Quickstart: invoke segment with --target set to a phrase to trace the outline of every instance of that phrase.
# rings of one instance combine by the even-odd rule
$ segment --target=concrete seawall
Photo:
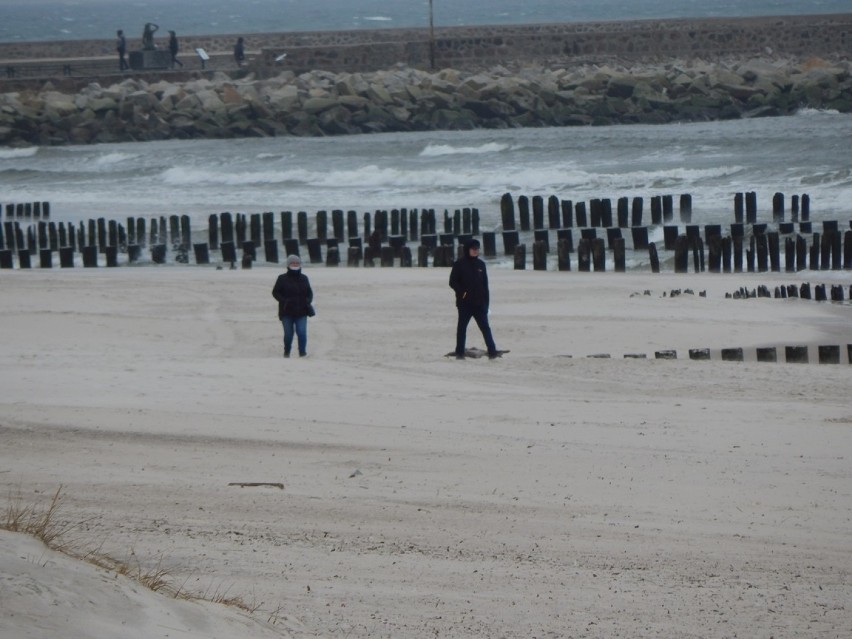
[[[247,51],[253,52],[259,67],[281,70],[371,71],[402,63],[415,68],[476,68],[533,61],[564,64],[572,59],[609,58],[637,61],[658,61],[670,58],[712,58],[731,55],[852,56],[852,13],[819,15],[742,18],[685,19],[456,27],[429,29],[391,29],[210,35],[181,37],[183,56],[193,56],[193,50],[200,46],[213,55],[229,56],[238,35],[244,35]],[[114,58],[114,39],[92,40],[0,43],[0,65],[35,63],[49,59]],[[128,39],[129,50],[141,48],[138,37]],[[285,52],[289,55],[282,63],[274,64],[274,58]],[[165,38],[159,38],[159,47],[165,47]]]

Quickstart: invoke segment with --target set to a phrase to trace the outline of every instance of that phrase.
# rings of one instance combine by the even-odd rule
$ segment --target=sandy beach
[[[698,275],[565,273],[490,269],[492,328],[503,359],[445,359],[454,344],[455,314],[445,268],[308,268],[318,315],[309,322],[308,358],[282,359],[281,330],[271,292],[277,268],[147,267],[14,271],[0,274],[0,485],[4,502],[43,503],[62,487],[61,518],[75,544],[150,567],[164,565],[184,592],[238,596],[256,608],[252,615],[225,606],[167,599],[81,562],[50,554],[27,536],[0,532],[0,636],[6,638],[101,637],[658,637],[847,637],[852,635],[852,372],[846,349],[852,341],[852,305],[776,299],[725,299],[736,289],[806,282],[851,285],[849,273]],[[783,363],[787,345],[809,346],[810,364]],[[840,365],[817,364],[819,345],[840,345]],[[778,363],[755,362],[756,347],[778,347]],[[719,349],[743,347],[745,362],[720,361]],[[711,361],[690,361],[688,350],[710,348]],[[659,350],[677,350],[676,360],[654,359]],[[484,347],[472,324],[467,345]]]

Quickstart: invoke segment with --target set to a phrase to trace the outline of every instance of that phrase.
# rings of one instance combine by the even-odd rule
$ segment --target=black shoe
[[[306,357],[307,355],[307,353],[305,352],[300,352],[299,355],[299,357]]]
[[[488,358],[491,359],[495,359],[501,357],[501,355],[499,351],[493,351],[488,353]]]
[[[283,356],[285,357],[283,358],[288,358],[290,357],[290,353],[289,351],[285,351]]]
[[[467,358],[466,357],[463,353],[456,353],[455,355],[455,359],[459,360],[463,360]]]

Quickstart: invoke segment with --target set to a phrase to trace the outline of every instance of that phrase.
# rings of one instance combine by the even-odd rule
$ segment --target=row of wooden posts
[[[818,345],[817,350],[817,361],[821,364],[841,364],[842,349],[841,345]],[[784,346],[784,362],[789,363],[810,363],[809,347],[805,345]],[[757,347],[754,352],[754,359],[758,362],[779,362],[778,349],[774,347]],[[723,361],[745,362],[745,352],[742,347],[720,349],[719,358]],[[688,349],[689,360],[713,360],[711,349],[707,348]],[[655,359],[677,359],[677,350],[661,350],[654,353]],[[852,344],[846,344],[847,355],[846,362],[852,365]],[[645,354],[625,354],[624,358],[646,358]],[[591,357],[608,358],[609,354],[589,355]]]
[[[548,228],[552,229],[578,227],[606,228],[615,226],[622,228],[643,226],[644,197],[639,196],[617,198],[615,218],[613,214],[612,200],[608,198],[593,198],[589,202],[561,199],[554,195],[547,197],[521,195],[517,197],[517,204],[511,193],[505,193],[501,198],[501,219],[504,230],[516,230],[525,231]],[[5,209],[5,220],[50,220],[50,201],[37,201],[22,203],[10,203],[0,207],[0,216]],[[757,224],[758,208],[756,192],[741,192],[734,195],[734,223]],[[651,225],[661,225],[674,220],[674,195],[659,195],[650,197]],[[791,195],[789,209],[791,222],[807,222],[810,218],[810,195]],[[780,192],[773,195],[772,210],[772,221],[778,223],[786,221],[786,196]],[[691,224],[693,211],[692,194],[680,194],[678,209],[681,223]],[[450,228],[445,228],[445,232],[451,232]]]
[[[86,223],[80,222],[78,227],[41,220],[26,226],[15,220],[6,220],[0,227],[0,248],[36,250],[46,248],[56,251],[63,246],[89,245],[112,246],[170,244],[175,249],[182,245],[189,246],[191,234],[188,216],[171,215],[168,219],[163,216],[150,219],[150,235],[144,218],[128,218],[126,225],[102,218],[88,221],[88,243]],[[438,226],[434,210],[411,210],[376,211],[373,231],[369,212],[364,214],[364,235],[374,248],[383,243],[403,243],[423,237],[438,236],[443,245],[448,238],[480,234],[479,212],[475,208],[458,211],[452,216],[445,210],[442,232],[438,233]],[[233,242],[240,246],[250,240],[258,246],[275,238],[275,213],[250,214],[223,214],[209,216],[208,234],[210,250],[217,250],[219,242]],[[332,228],[329,229],[327,212],[319,211],[315,220],[315,238],[321,241],[334,239],[339,242],[360,237],[357,213],[349,210],[344,226],[343,211],[332,211]],[[610,249],[616,240],[625,236],[622,227],[583,227],[579,228],[537,228],[532,231],[535,240],[547,242],[551,232],[556,232],[559,239],[568,239],[573,252],[573,238],[575,229],[583,239],[595,240],[603,231]],[[720,224],[689,225],[683,229],[676,225],[663,225],[665,250],[675,250],[680,235],[685,235],[691,243],[701,238],[707,244],[714,237],[723,237],[724,227]],[[774,232],[766,223],[747,225],[740,223],[730,224],[731,239],[777,234],[787,236],[797,232],[796,222],[781,222]],[[297,227],[294,235],[292,212],[281,212],[281,240],[298,239],[301,246],[308,243],[310,231],[308,213],[298,212],[296,220]],[[635,226],[630,228],[633,250],[646,250],[649,244],[649,227]],[[517,228],[502,231],[506,256],[512,254],[520,236]],[[822,221],[822,234],[826,237],[842,230],[837,221]],[[811,222],[799,222],[798,233],[805,235],[817,232]]]
[[[814,285],[813,292],[809,281],[798,285],[794,284],[774,286],[774,293],[767,286],[762,285],[750,290],[741,287],[736,291],[726,294],[726,298],[737,299],[763,298],[788,299],[801,299],[806,300],[843,302],[847,299],[852,300],[852,285],[849,286],[848,297],[844,285],[834,284],[830,285],[822,284]]]
[[[552,195],[545,200],[544,196],[537,195],[530,197],[522,194],[515,200],[510,192],[501,197],[501,218],[503,229],[524,231],[547,228],[551,229],[576,227],[611,228],[643,227],[644,197],[619,197],[616,202],[615,217],[613,213],[612,200],[607,198],[593,198],[587,203],[583,201],[575,202]],[[733,205],[734,223],[756,224],[758,217],[758,204],[756,192],[735,193]],[[674,195],[658,195],[650,198],[650,209],[651,225],[661,225],[674,221]],[[810,221],[810,195],[791,195],[789,205],[790,223]],[[772,222],[779,223],[787,221],[787,202],[785,194],[778,192],[773,195],[772,208]],[[686,224],[692,224],[693,206],[691,194],[680,194],[678,210],[680,221]]]
[[[208,243],[193,243],[189,215],[152,218],[128,218],[126,225],[102,218],[77,225],[42,221],[24,228],[19,221],[5,221],[0,227],[0,268],[13,268],[13,254],[17,254],[21,268],[30,267],[30,255],[38,254],[41,267],[52,267],[53,253],[58,252],[62,267],[72,266],[79,246],[85,266],[97,266],[98,254],[105,254],[107,266],[118,266],[118,253],[127,253],[129,263],[140,261],[143,248],[150,246],[153,263],[166,263],[170,246],[176,263],[189,263],[191,249],[198,264],[210,263],[210,251],[220,251],[222,262],[249,265],[258,259],[258,250],[262,247],[266,263],[280,262],[272,212],[252,215],[223,213],[209,216]],[[784,235],[795,231],[792,223],[781,223],[780,231],[769,231],[767,225],[731,225],[731,235],[722,237],[722,225],[705,225],[703,238],[700,227],[691,224],[683,234],[678,226],[663,226],[665,251],[673,251],[674,272],[693,272],[777,272],[784,271],[852,269],[852,230],[842,231],[836,221],[824,221],[821,232],[812,233],[811,244],[802,234]],[[368,267],[377,258],[383,266],[392,266],[397,258],[404,267],[415,263],[406,242],[409,234],[401,220],[410,218],[396,210],[363,217],[367,240],[349,235],[346,263],[356,267],[362,259]],[[607,253],[612,252],[613,271],[626,271],[627,244],[620,228],[606,228],[606,241],[597,235],[597,228],[582,228],[575,248],[573,229],[556,229],[556,269],[571,270],[571,254],[576,250],[577,271],[607,271]],[[330,238],[327,217],[317,213],[317,237],[309,238],[307,213],[299,212],[295,238],[291,212],[281,212],[283,243],[286,254],[299,254],[306,245],[311,263],[341,264],[341,236],[358,233],[357,213],[351,211],[344,230],[342,211],[332,213],[333,232]],[[478,210],[462,211],[459,226],[465,233],[434,233],[437,226],[434,210],[410,213],[412,224],[419,220],[421,233],[416,264],[442,266],[451,265],[462,242],[479,230]],[[534,270],[547,270],[553,230],[541,229],[532,232],[532,261]],[[513,257],[516,269],[527,268],[527,249],[518,230],[502,231],[504,255]],[[648,227],[631,228],[633,251],[647,250],[651,271],[660,272],[660,260],[655,243],[649,241]],[[497,256],[497,232],[485,232],[481,234],[485,257]],[[800,231],[811,230],[811,222],[799,224]],[[455,226],[446,213],[445,225]]]
[[[59,251],[62,266],[73,265],[73,255],[79,245],[85,266],[97,266],[97,254],[106,254],[107,266],[117,265],[117,253],[127,253],[129,263],[139,260],[146,243],[151,246],[151,261],[165,263],[170,245],[176,262],[188,264],[190,247],[198,264],[210,263],[209,251],[219,251],[224,262],[237,263],[237,249],[242,248],[242,265],[250,266],[263,246],[266,262],[279,262],[274,213],[209,215],[208,242],[192,244],[189,216],[151,218],[149,235],[145,218],[127,218],[127,226],[103,218],[88,221],[88,229],[82,221],[77,228],[40,219],[24,230],[20,221],[8,219],[8,214],[49,218],[49,203],[6,205],[7,219],[0,228],[0,266],[10,269],[11,255],[5,251],[17,253],[22,267],[28,266],[29,255],[38,253],[41,266],[51,266],[53,252]],[[300,247],[307,246],[311,263],[340,264],[340,243],[348,239],[347,264],[356,265],[379,259],[382,265],[392,265],[395,258],[405,265],[414,264],[406,243],[420,237],[417,265],[426,266],[431,255],[435,266],[452,264],[456,242],[480,234],[479,211],[473,207],[444,212],[442,234],[435,210],[399,209],[364,214],[363,225],[366,248],[359,232],[357,211],[317,211],[314,222],[315,237],[311,238],[308,214],[302,211],[295,215],[288,211],[280,213],[281,235],[286,254],[300,253]],[[800,235],[794,237],[796,222],[778,222],[778,231],[773,231],[765,224],[733,222],[726,238],[719,223],[705,226],[686,224],[685,235],[677,225],[663,225],[664,249],[674,252],[674,271],[688,272],[691,252],[695,271],[728,272],[781,270],[780,238],[785,235],[785,271],[852,269],[852,239],[847,231],[844,237],[837,221],[823,221],[822,233],[814,233],[810,249],[803,235],[814,232],[810,221],[798,222]],[[558,199],[553,195],[547,200],[550,228],[544,228],[544,197],[518,197],[521,233],[529,227],[530,202],[533,216],[532,258],[534,270],[546,270],[551,247],[550,237],[555,228],[557,243],[557,269],[571,270],[570,255],[575,250],[572,212],[576,214],[580,237],[577,246],[577,270],[606,270],[606,250],[612,251],[615,271],[625,270],[626,243],[620,227],[611,226],[611,201],[603,198],[590,201],[592,227],[586,226],[585,203]],[[515,224],[514,201],[508,192],[501,198],[503,254],[514,257],[516,268],[526,268],[526,247]],[[656,245],[650,242],[648,226],[631,226],[633,251],[647,250],[651,271],[660,270]],[[652,197],[652,221],[663,222],[672,216],[673,196]],[[745,211],[747,220],[756,218],[756,195],[752,192],[735,196],[735,214]],[[497,256],[496,232],[482,233],[485,257]],[[809,196],[792,197],[794,216],[801,210],[803,220],[809,216]],[[778,192],[772,202],[775,220],[784,220],[784,196]],[[691,219],[691,195],[680,195],[681,220]],[[642,221],[643,198],[633,198],[633,222]],[[627,222],[627,198],[618,199],[619,225]],[[606,234],[606,244],[597,236],[602,227]],[[322,255],[322,244],[327,245],[325,261]],[[748,231],[748,248],[744,251]]]
[[[644,197],[618,197],[614,218],[611,198],[593,198],[589,202],[561,199],[554,195],[548,197],[519,195],[516,202],[511,193],[504,193],[500,201],[502,231],[555,230],[569,228],[643,228]],[[417,240],[418,222],[417,209],[392,209],[389,217],[386,211],[376,211],[376,230],[385,238],[389,235],[403,235],[412,240]],[[335,209],[332,213],[333,235],[328,232],[328,216],[325,210],[316,213],[316,238],[334,237],[340,240],[359,236],[356,210],[346,212],[344,233],[344,211]],[[444,233],[479,235],[479,210],[473,207],[457,209],[451,217],[448,211],[444,212]],[[5,204],[6,220],[50,220],[50,201]],[[757,224],[758,205],[756,192],[747,192],[734,195],[734,224]],[[659,195],[650,197],[651,226],[663,225],[674,221],[674,195]],[[810,196],[805,194],[790,196],[790,223],[810,222]],[[786,223],[786,196],[781,192],[774,194],[772,203],[773,223]],[[692,225],[692,194],[680,194],[679,199],[679,214],[681,223]],[[419,225],[421,234],[438,234],[434,209],[425,209]],[[274,213],[263,213],[263,240],[274,239]],[[304,244],[308,233],[307,212],[298,212],[298,237]],[[282,234],[285,240],[292,237],[292,213],[284,212],[282,216]],[[365,238],[371,234],[368,212],[365,216]],[[211,229],[210,248],[216,248]],[[253,233],[252,240],[259,244],[261,239]],[[223,235],[227,234],[223,217]],[[0,216],[5,208],[0,205]],[[382,221],[382,214],[389,219]]]
[[[46,220],[50,220],[50,202],[44,201],[35,201],[37,202],[15,203],[9,203],[4,206],[0,204],[0,218],[5,210],[5,218],[9,220],[19,219],[28,220],[32,219],[37,220],[41,219]]]

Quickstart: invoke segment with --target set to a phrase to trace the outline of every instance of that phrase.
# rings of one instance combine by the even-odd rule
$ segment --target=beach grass
[[[82,530],[85,522],[64,522],[60,516],[63,496],[61,485],[46,503],[26,502],[20,489],[10,497],[0,522],[0,529],[32,536],[40,540],[50,549],[87,562],[98,567],[131,579],[151,590],[178,599],[204,601],[235,607],[250,613],[256,612],[261,606],[247,602],[242,597],[229,594],[229,588],[221,585],[209,588],[201,593],[193,593],[184,588],[185,584],[177,584],[161,556],[153,567],[145,568],[131,549],[126,559],[118,559],[101,551],[102,545],[92,548],[71,535],[75,531]]]

